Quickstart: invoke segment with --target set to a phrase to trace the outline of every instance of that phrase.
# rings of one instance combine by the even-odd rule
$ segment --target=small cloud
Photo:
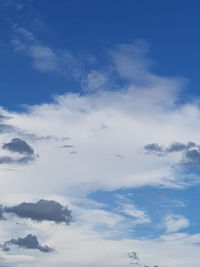
[[[74,145],[64,145],[60,148],[74,148]]]
[[[130,260],[130,263],[137,267],[149,267],[151,266],[147,265],[141,263],[139,258],[138,257],[136,252],[134,251],[130,251],[132,252],[128,252],[128,256]],[[158,267],[158,265],[154,265],[153,267]]]
[[[164,225],[166,229],[167,232],[170,233],[176,232],[183,229],[188,228],[190,225],[190,223],[188,219],[181,215],[169,215],[165,217],[164,221]]]
[[[2,149],[9,150],[11,152],[16,152],[20,154],[27,154],[31,155],[35,152],[34,151],[30,145],[25,141],[19,138],[13,138],[10,142],[6,143],[2,146]]]
[[[82,81],[82,85],[84,90],[88,92],[95,92],[102,89],[103,88],[107,85],[109,80],[106,74],[99,71],[94,70],[90,72],[89,72],[86,77],[84,81]]]
[[[119,210],[122,213],[126,215],[130,216],[134,218],[134,223],[137,224],[144,224],[152,222],[148,215],[147,212],[141,209],[139,209],[132,204],[121,204]]]
[[[151,143],[153,144],[148,144],[144,146],[144,148],[147,152],[154,153],[159,153],[163,152],[163,149],[162,148],[159,144],[155,143]]]
[[[177,142],[172,144],[166,149],[166,152],[170,153],[175,152],[180,152],[186,149],[187,146],[184,144]]]
[[[128,255],[131,261],[131,264],[139,264],[139,260],[140,261],[138,257],[136,252],[134,251],[130,251],[132,252],[128,252]]]
[[[63,222],[67,224],[69,224],[70,223],[72,219],[71,212],[68,208],[63,206],[59,203],[55,201],[51,200],[52,201],[42,199],[35,203],[25,202],[24,202],[18,205],[10,207],[5,207],[3,212],[12,213],[22,218],[27,218],[38,221],[43,221],[45,220],[50,221],[54,221],[55,223],[59,223]]]
[[[3,246],[2,244],[2,249],[5,251],[9,251],[11,246],[14,245],[15,245],[22,248],[27,249],[34,249],[38,250],[42,252],[52,252],[53,250],[53,249],[45,245],[44,246],[40,245],[37,239],[37,237],[31,234],[28,234],[26,237],[22,238],[12,239],[8,241],[4,242]]]
[[[71,151],[70,154],[78,154],[78,152],[76,151]]]
[[[35,160],[35,157],[31,155],[26,155],[28,156],[24,156],[19,158],[15,158],[8,156],[1,156],[0,159],[0,164],[13,164],[22,165],[27,164]]]
[[[126,157],[121,154],[115,154],[116,157],[120,159],[126,159]]]

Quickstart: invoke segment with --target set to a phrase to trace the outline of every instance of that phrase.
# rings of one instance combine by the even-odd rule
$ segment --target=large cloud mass
[[[90,265],[99,267],[112,266],[130,266],[129,250],[137,251],[146,264],[152,267],[155,262],[160,266],[169,267],[195,267],[200,265],[199,256],[199,246],[195,245],[200,241],[200,235],[179,232],[190,226],[189,220],[181,214],[162,214],[163,218],[154,228],[162,229],[162,233],[155,239],[137,240],[135,228],[138,224],[141,227],[152,222],[151,216],[144,208],[140,208],[133,203],[123,204],[121,198],[118,209],[109,212],[107,205],[89,200],[89,194],[96,190],[112,191],[126,188],[136,188],[149,185],[170,188],[180,188],[199,183],[199,178],[191,167],[199,168],[200,163],[199,140],[200,125],[198,123],[200,116],[199,106],[194,102],[177,104],[178,96],[184,82],[180,79],[158,76],[150,71],[151,61],[146,57],[147,47],[142,41],[135,44],[125,44],[116,46],[110,53],[113,72],[110,79],[109,73],[94,70],[87,77],[87,94],[68,93],[55,97],[52,102],[30,106],[23,112],[2,111],[0,130],[0,142],[4,148],[0,152],[1,175],[0,184],[0,199],[5,208],[3,212],[10,220],[1,220],[4,236],[9,228],[13,233],[20,228],[25,236],[24,225],[35,234],[42,233],[48,244],[56,248],[57,254],[35,259],[25,266],[60,266],[81,267]],[[29,38],[29,43],[20,52],[28,54],[36,69],[44,71],[58,71],[57,59],[54,53],[27,32],[20,30],[20,45],[22,40]],[[28,246],[33,241],[35,248],[41,248],[33,236],[23,239],[12,239],[9,244]],[[18,164],[35,156],[33,150],[41,156],[32,164]],[[71,223],[71,213],[65,205],[71,203],[75,220],[67,228],[65,223]],[[6,252],[3,256],[8,263],[13,261]],[[122,85],[115,86],[120,79]],[[9,125],[5,122],[9,116]],[[108,90],[114,86],[116,90]],[[57,200],[41,200],[45,198]],[[27,217],[32,220],[22,220]],[[39,58],[40,52],[44,55]],[[20,266],[21,262],[15,265]]]

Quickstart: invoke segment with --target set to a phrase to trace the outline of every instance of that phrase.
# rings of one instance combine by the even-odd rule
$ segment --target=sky
[[[199,72],[200,52],[199,17],[200,1],[173,0],[165,1],[151,0],[61,0],[57,1],[39,0],[0,0],[0,207],[0,267],[129,267],[200,267],[200,220],[199,207],[200,183],[199,179],[200,169],[200,83]]]

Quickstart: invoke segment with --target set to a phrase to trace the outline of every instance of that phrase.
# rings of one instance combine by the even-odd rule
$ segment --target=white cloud
[[[54,72],[62,75],[67,76],[73,79],[79,79],[81,75],[81,69],[80,65],[75,58],[72,53],[67,50],[56,49],[44,44],[43,42],[36,38],[34,34],[30,31],[22,27],[14,26],[14,35],[11,41],[11,45],[14,51],[15,52],[28,57],[32,60],[33,67],[37,70],[44,72]]]
[[[164,224],[166,228],[166,231],[169,233],[173,232],[177,232],[178,231],[189,227],[190,225],[190,223],[188,219],[181,215],[169,215],[167,216],[166,216],[164,220]]]
[[[122,204],[120,209],[120,213],[121,212],[126,215],[130,216],[134,218],[133,223],[136,224],[143,224],[150,223],[151,221],[151,220],[148,215],[146,211],[136,208],[135,205],[131,204]]]
[[[163,157],[145,154],[143,146],[150,143],[157,143],[167,146],[176,141],[186,143],[190,141],[198,143],[200,127],[198,123],[200,115],[199,108],[195,102],[176,106],[176,102],[183,82],[178,79],[159,77],[149,71],[149,61],[144,58],[145,47],[135,51],[135,45],[129,46],[125,45],[117,48],[112,54],[114,59],[116,72],[122,77],[126,79],[126,85],[116,91],[108,90],[109,86],[98,91],[88,95],[68,94],[56,97],[52,103],[46,103],[29,107],[24,113],[5,111],[11,118],[8,123],[22,131],[1,133],[0,140],[1,145],[13,138],[21,135],[23,131],[33,133],[39,136],[56,136],[57,138],[33,140],[33,136],[26,135],[26,139],[39,156],[32,164],[23,166],[13,165],[14,171],[8,170],[8,165],[1,165],[0,174],[0,190],[1,202],[13,203],[24,197],[24,201],[32,195],[37,200],[45,196],[49,197],[55,195],[67,202],[71,202],[76,214],[76,221],[70,226],[31,223],[29,227],[35,232],[42,233],[46,243],[50,246],[56,248],[58,252],[47,257],[40,255],[37,262],[29,266],[87,266],[129,266],[130,263],[126,253],[131,250],[137,251],[146,264],[153,265],[157,264],[164,267],[195,267],[200,265],[199,248],[196,244],[200,236],[172,236],[175,232],[188,227],[190,222],[185,217],[178,215],[165,218],[166,235],[157,240],[140,240],[120,238],[116,239],[116,233],[122,232],[130,226],[130,221],[127,222],[123,216],[99,207],[85,208],[73,203],[72,199],[86,197],[92,190],[112,190],[149,185],[162,185],[172,187],[187,185],[184,180],[185,176],[179,172],[181,157],[178,153],[172,153]],[[36,68],[45,71],[57,69],[58,55],[54,50],[43,45],[29,32],[21,31],[25,42],[16,39],[14,44],[16,51],[24,52],[31,57]],[[125,214],[133,217],[133,227],[135,219],[139,223],[149,223],[150,219],[147,213],[132,204],[122,204],[121,211]],[[64,145],[74,145],[73,149],[60,149]],[[94,83],[90,83],[91,88],[100,82],[97,78]],[[115,155],[124,155],[123,161]],[[194,176],[187,183],[192,185]],[[66,58],[70,58],[70,54],[66,54]],[[100,81],[101,87],[105,83]],[[77,153],[71,154],[75,149]],[[125,228],[121,226],[125,222]],[[104,225],[106,230],[102,231]]]
[[[103,90],[108,86],[110,87],[108,75],[104,73],[99,71],[94,70],[90,72],[89,72],[86,77],[84,81],[82,81],[83,89],[88,92],[94,92],[98,90]]]

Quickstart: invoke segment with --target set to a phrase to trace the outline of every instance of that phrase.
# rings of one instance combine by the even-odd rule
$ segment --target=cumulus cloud
[[[3,149],[8,150],[12,152],[16,152],[20,154],[26,154],[33,155],[34,151],[32,147],[25,141],[19,138],[13,138],[10,142],[6,143],[2,146]]]
[[[39,244],[37,237],[31,234],[28,234],[26,237],[22,238],[12,239],[8,241],[4,242],[3,246],[2,244],[2,249],[5,251],[9,251],[11,246],[15,245],[21,248],[28,249],[34,249],[38,250],[42,252],[52,252],[53,250],[53,249],[45,245],[43,246]]]
[[[70,223],[72,219],[71,212],[68,208],[63,206],[59,203],[55,201],[51,200],[52,201],[42,199],[35,203],[28,202],[24,202],[18,205],[10,207],[4,207],[4,212],[11,213],[12,213],[22,218],[27,218],[38,221],[45,221],[43,220],[52,221],[59,223],[63,222],[67,224],[69,224]]]

